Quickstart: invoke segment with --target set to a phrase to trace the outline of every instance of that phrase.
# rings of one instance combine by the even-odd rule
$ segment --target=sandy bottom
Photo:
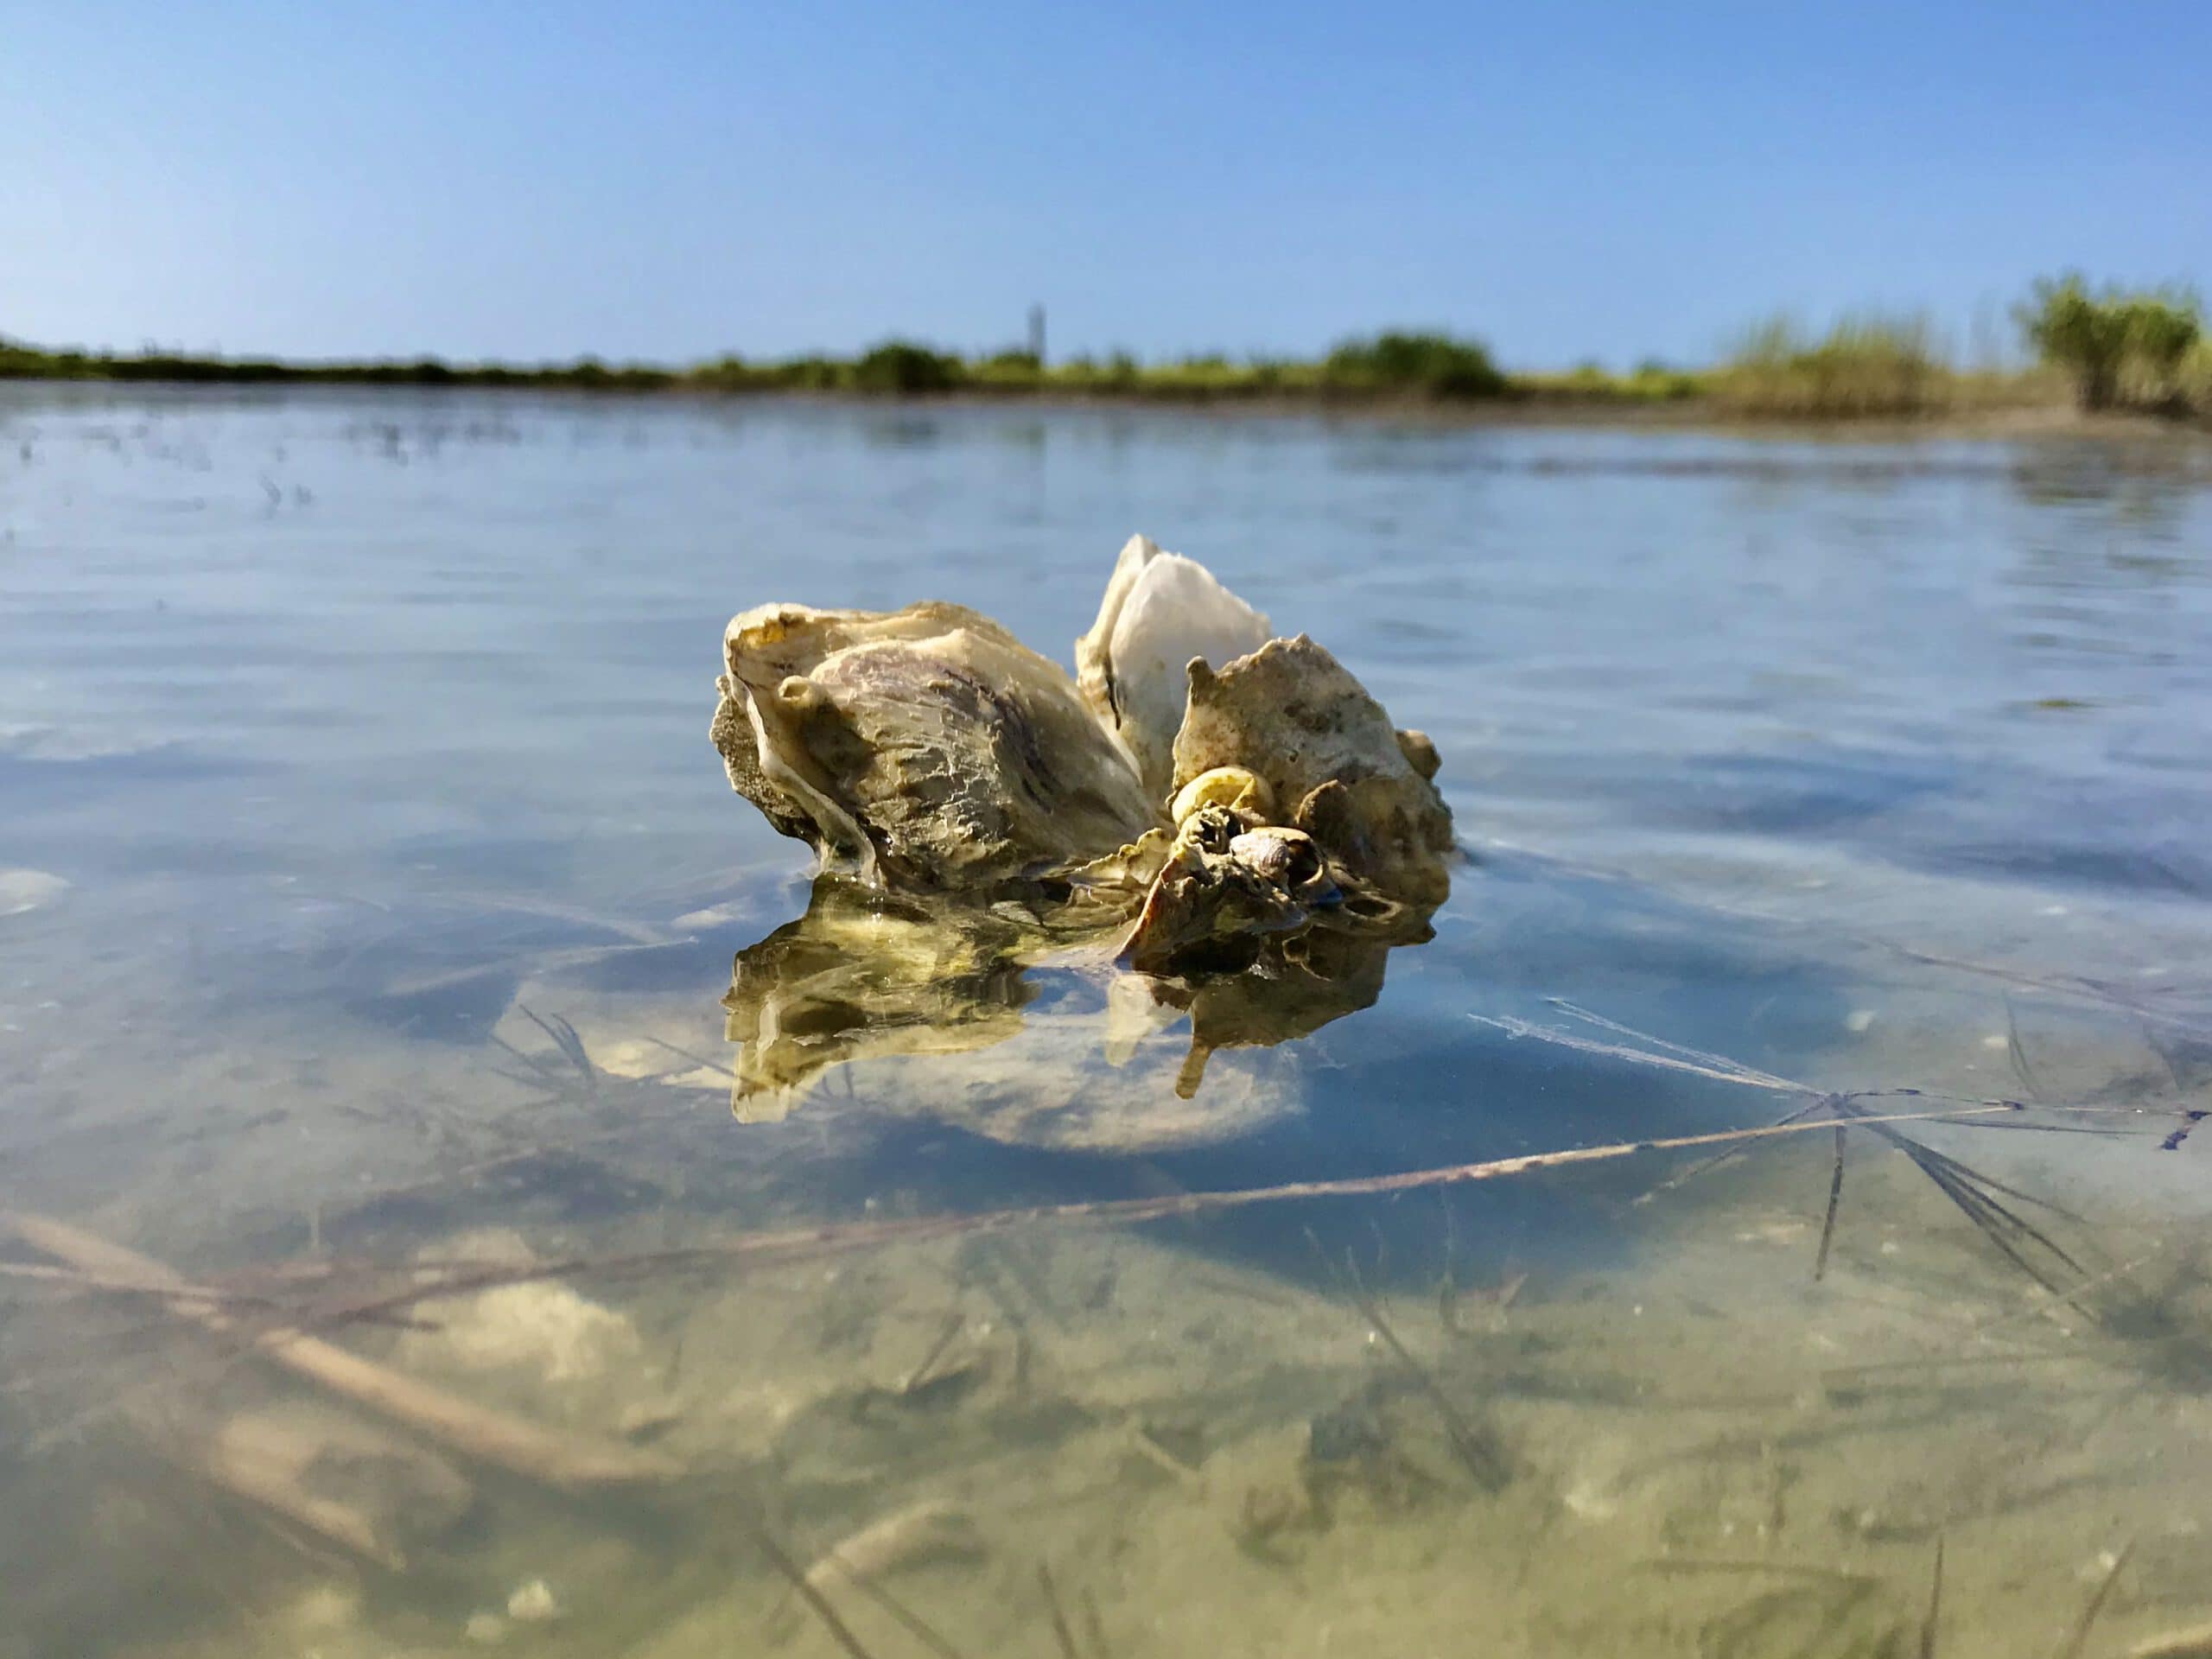
[[[732,1654],[1325,1655],[1409,1653],[1916,1654],[1942,1554],[1937,1653],[2052,1652],[2105,1587],[2088,1652],[2111,1652],[2212,1619],[2212,1298],[2199,1273],[2202,1231],[2101,1216],[2050,1224],[2092,1269],[2090,1289],[2061,1301],[2008,1266],[1904,1155],[1859,1132],[1824,1278],[1813,1281],[1833,1149],[1827,1132],[1768,1147],[1619,1211],[1621,1262],[1597,1269],[1459,1268],[1360,1252],[1288,1275],[1213,1256],[1206,1220],[1118,1230],[1065,1224],[646,1282],[527,1281],[421,1304],[415,1328],[350,1338],[410,1372],[537,1422],[649,1447],[691,1472],[610,1498],[561,1496],[498,1475],[238,1365],[212,1369],[192,1421],[154,1411],[91,1430],[92,1522],[138,1637],[116,1651],[157,1655]],[[406,1567],[377,1566],[205,1486],[207,1446],[301,1446],[300,1481],[367,1516]],[[2054,1137],[1947,1129],[1940,1140],[1993,1179],[2033,1180]],[[424,1243],[425,1258],[493,1264],[529,1259],[519,1233],[480,1231]],[[764,1530],[848,1629],[846,1645],[770,1560]],[[59,1652],[33,1634],[0,1652]]]
[[[25,1281],[0,1306],[0,1655],[359,1659],[461,1654],[1072,1656],[1444,1654],[1704,1656],[2207,1653],[2212,1599],[2212,1306],[2202,1135],[2161,1152],[2185,1109],[2212,1107],[2200,1058],[2108,1010],[2024,1001],[2014,1023],[1989,988],[1902,980],[1864,985],[1810,1082],[2100,1103],[1899,1130],[1968,1166],[2016,1225],[1974,1223],[1922,1160],[1865,1127],[1848,1131],[1844,1184],[1819,1277],[1836,1139],[1824,1124],[1707,1166],[1697,1154],[1649,1154],[1357,1203],[1290,1203],[1119,1226],[1069,1219],[810,1254],[614,1273],[606,1262],[827,1212],[884,1218],[960,1206],[872,1175],[873,1210],[839,1176],[887,1084],[924,1063],[889,1060],[798,1103],[771,1158],[737,1160],[711,1006],[569,995],[596,1091],[491,1109],[480,1052],[334,1046],[281,1076],[216,1039],[175,1046],[145,1078],[232,1103],[149,1162],[162,1188],[104,1203],[98,1124],[47,1149],[45,1205],[235,1294],[312,1306],[315,1264],[376,1260],[382,1293],[480,1273],[508,1278],[329,1331],[344,1347],[553,1434],[629,1448],[671,1471],[613,1491],[564,1492],[290,1378],[143,1299]],[[1049,1024],[901,1107],[1014,1157],[1027,1145],[1129,1153],[1181,1143],[1194,1126],[1163,1087],[1161,1116],[1052,1103],[1072,1064]],[[1587,1218],[1570,1249],[1500,1222],[1535,1207]],[[373,1100],[376,1114],[271,1115],[255,1101]],[[506,1185],[550,1141],[572,1148],[556,1179]],[[549,1035],[512,1013],[498,1033],[550,1065]],[[1173,1033],[1126,1071],[1154,1084],[1175,1060]],[[1628,1089],[1645,1079],[1615,1057],[1567,1055]],[[1737,1122],[1759,1123],[1793,1104],[1746,1089]],[[1255,1086],[1246,1128],[1299,1109]],[[1898,1094],[1866,1110],[1942,1110],[1946,1100]],[[602,1268],[533,1279],[524,1268],[565,1257]],[[78,1061],[50,1042],[42,1065],[65,1081]]]

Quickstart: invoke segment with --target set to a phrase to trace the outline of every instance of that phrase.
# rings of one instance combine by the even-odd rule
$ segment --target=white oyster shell
[[[1196,658],[1217,666],[1256,650],[1272,635],[1268,619],[1229,590],[1205,567],[1138,534],[1123,545],[1092,628],[1075,643],[1078,685],[1087,703],[1129,750],[1149,798],[1162,804],[1169,798],[1175,735],[1184,719],[1187,665]]]
[[[727,629],[721,702],[711,732],[733,784],[783,831],[810,842],[827,864],[850,862],[868,882],[969,889],[1067,868],[1132,841],[1165,819],[1118,742],[1095,720],[1065,671],[1031,651],[991,620],[956,605],[925,601],[890,614],[770,604],[736,616]]]

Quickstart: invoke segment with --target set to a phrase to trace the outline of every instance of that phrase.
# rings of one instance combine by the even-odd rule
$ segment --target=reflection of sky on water
[[[2143,1107],[2119,1136],[1929,1134],[2033,1194],[2122,1206],[2160,1241],[2200,1210],[2196,1141],[2155,1150],[2207,1074],[2203,734],[2212,724],[2205,452],[2177,443],[1861,442],[1093,410],[320,394],[189,396],[4,387],[0,409],[0,1201],[79,1218],[195,1271],[409,1261],[504,1236],[546,1250],[654,1249],[745,1230],[1339,1179],[1767,1122],[1789,1099],[1513,1033],[1569,1019],[1559,1004],[1827,1090],[1912,1086]],[[2120,1510],[2143,1528],[2142,1584],[2180,1585],[2202,1564],[2181,1408],[2161,1391],[2192,1362],[2187,1259],[2118,1321],[2142,1417],[2116,1442],[2089,1382],[1834,1382],[1841,1358],[1955,1349],[1961,1321],[2014,1321],[2021,1281],[1929,1178],[1856,1140],[1828,1285],[1808,1282],[1830,1172],[1826,1130],[1641,1205],[1664,1167],[1643,1156],[1376,1202],[1332,1198],[855,1260],[798,1277],[582,1282],[642,1333],[613,1391],[684,1406],[640,1429],[710,1463],[747,1440],[746,1401],[785,1400],[772,1454],[810,1540],[979,1468],[1062,1559],[1123,1562],[1098,1588],[1117,1630],[1192,1610],[1249,1623],[1373,1585],[1408,1618],[1488,1562],[1515,1562],[1512,1595],[1603,1620],[1591,1582],[1745,1654],[1828,1608],[1635,1577],[1677,1541],[1732,1559],[1746,1538],[1709,1529],[1787,1507],[1791,1548],[1922,1580],[1929,1541],[1949,1526],[1961,1620],[2044,1610]],[[768,598],[889,607],[929,594],[975,605],[1063,658],[1130,530],[1203,557],[1287,630],[1310,630],[1437,747],[1467,859],[1427,942],[1392,950],[1269,1030],[1267,1008],[1133,1007],[1101,954],[984,938],[959,973],[884,976],[819,932],[803,853],[731,796],[705,736],[721,619]],[[19,1447],[185,1359],[162,1320],[136,1304],[86,1338],[80,1297],[0,1306],[0,1599],[67,1652],[116,1651],[125,1630],[224,1637],[234,1561],[271,1586],[307,1571],[134,1427],[33,1457]],[[1237,1527],[1250,1448],[1353,1447],[1325,1472],[1356,1489],[1416,1391],[1364,1320],[1308,1296],[1357,1275],[1476,1413],[1498,1401],[1527,1467],[1499,1510],[1429,1496],[1404,1515],[1453,1580],[1391,1591],[1381,1555],[1217,1568],[1173,1497],[1191,1483],[1115,1437],[1125,1414],[1174,1446],[1231,1448],[1204,1477]],[[671,1495],[652,1516],[515,1503],[489,1486],[479,1516],[356,1608],[378,1644],[438,1650],[539,1572],[576,1608],[542,1640],[596,1653],[677,1637],[591,1623],[703,1571],[722,1594],[773,1596],[719,1558],[728,1493]],[[740,1121],[724,998],[748,963],[830,1058]],[[983,1401],[906,1421],[897,1387],[948,1329],[942,1398]],[[1994,1531],[2049,1496],[1989,1485],[1976,1446],[2008,1468],[2051,1466],[2049,1534]],[[1060,1481],[1082,1468],[1136,1541],[1085,1531]],[[444,1340],[429,1322],[344,1338],[432,1368]],[[471,1373],[455,1386],[548,1421],[578,1403]],[[1669,1471],[1663,1535],[1600,1527]],[[192,1399],[262,1402],[234,1357]],[[1216,1051],[1185,1098],[1192,1039],[1242,1037]],[[1535,1274],[1525,1313],[1484,1300]],[[1738,1491],[1729,1438],[1759,1443]]]
[[[418,1034],[476,1040],[526,976],[550,972],[602,992],[673,993],[788,917],[769,876],[799,860],[725,792],[700,735],[715,618],[768,596],[891,607],[926,592],[979,606],[1050,651],[1086,623],[1113,546],[1139,524],[1202,556],[1292,628],[1322,636],[1405,721],[1434,734],[1463,836],[1666,875],[1680,900],[1745,896],[1783,918],[1849,922],[1823,903],[1839,861],[1865,886],[1890,868],[1976,917],[1999,894],[2029,912],[2102,897],[2188,931],[2208,880],[2187,832],[2209,804],[2189,758],[2207,710],[2203,465],[2192,448],[2052,442],[1897,445],[1161,414],[358,396],[144,397],[10,391],[10,566],[0,775],[13,808],[8,853],[190,943],[196,1001],[349,1014]],[[1395,966],[1380,1006],[1313,1040],[1330,1054],[1385,1028],[1421,1053],[1439,1003],[1478,992],[1503,962],[1491,868],[1440,917],[1439,942]],[[1601,906],[1548,944],[1515,942],[1571,988],[1624,955],[1618,918]],[[1684,960],[1669,1020],[1728,1031],[1726,960]],[[671,924],[720,903],[747,918],[703,930]],[[1344,1081],[1317,1068],[1301,1086],[1323,1098]]]

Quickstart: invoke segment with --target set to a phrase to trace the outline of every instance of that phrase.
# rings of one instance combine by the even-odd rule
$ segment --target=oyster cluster
[[[1389,949],[1428,938],[1427,918],[1447,894],[1452,836],[1427,738],[1393,728],[1382,709],[1331,654],[1303,635],[1287,639],[1199,564],[1136,536],[1122,550],[1093,627],[1077,642],[1074,677],[980,613],[935,601],[884,614],[772,603],[730,622],[712,734],[732,784],[780,830],[815,847],[823,869],[808,914],[740,956],[727,1004],[730,1037],[743,1045],[738,1096],[782,1095],[824,1067],[867,1056],[988,1046],[1020,1027],[1027,968],[1049,955],[1101,941],[1150,988],[1146,1007],[1192,1020],[1192,1045],[1177,1092],[1193,1093],[1213,1048],[1282,1041],[1375,1000]]]
[[[1118,957],[1147,974],[1192,974],[1249,968],[1264,945],[1319,920],[1389,929],[1408,912],[1432,909],[1447,892],[1451,816],[1433,781],[1438,756],[1424,734],[1393,728],[1383,709],[1329,652],[1304,635],[1286,639],[1201,565],[1136,536],[1122,550],[1094,625],[1077,643],[1074,677],[975,611],[932,601],[884,614],[772,603],[730,622],[712,734],[733,785],[782,831],[810,842],[823,865],[877,889],[1025,902],[1056,926],[1119,930]]]

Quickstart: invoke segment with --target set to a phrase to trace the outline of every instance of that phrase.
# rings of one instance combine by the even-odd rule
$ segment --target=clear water
[[[1942,1548],[1936,1652],[2107,1651],[2212,1620],[2212,1295],[2203,1278],[2204,1138],[2164,1146],[2211,1102],[2212,454],[2199,441],[1859,442],[1149,414],[385,395],[189,396],[0,388],[0,1206],[32,1216],[0,1252],[0,1655],[826,1654],[1917,1653]],[[1276,1046],[1223,1047],[1182,1098],[1189,1022],[1120,1020],[1114,976],[1082,957],[989,973],[986,1005],[908,985],[899,1037],[734,1116],[723,1002],[737,955],[807,912],[806,855],[730,794],[705,737],[722,620],[768,598],[887,607],[930,595],[975,605],[1063,659],[1135,529],[1204,559],[1288,631],[1313,632],[1436,746],[1466,857],[1429,944],[1393,951],[1375,999]],[[1402,1192],[929,1229],[926,1219],[1331,1181],[1765,1124],[1810,1106],[1809,1130],[1708,1151],[1653,1151]],[[540,1478],[454,1425],[287,1366],[299,1331],[536,1431],[635,1463],[612,1484]],[[1794,1081],[1887,1116],[2019,1109],[1853,1129],[1832,1229],[1833,1108],[1662,1043]],[[196,1287],[166,1296],[87,1238],[140,1251]],[[846,1228],[765,1254],[749,1235]]]

